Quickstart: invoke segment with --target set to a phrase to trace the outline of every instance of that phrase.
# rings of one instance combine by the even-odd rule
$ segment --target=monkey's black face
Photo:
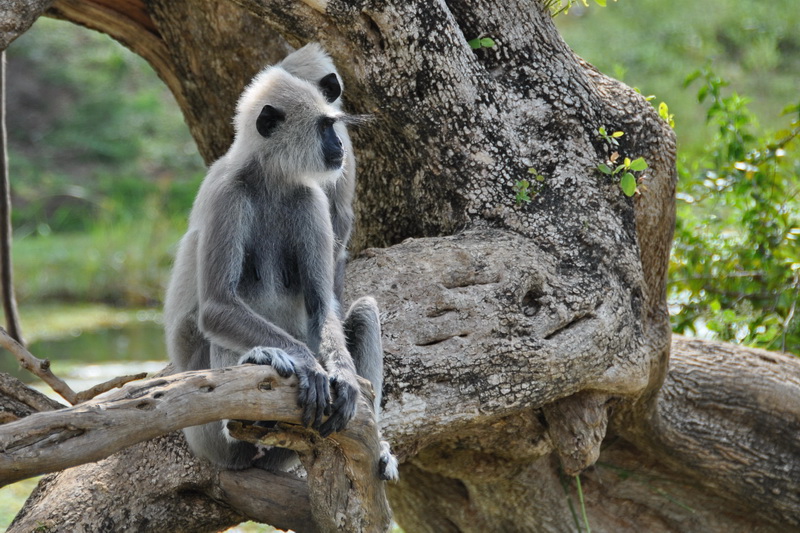
[[[322,153],[326,168],[330,170],[335,170],[341,168],[344,157],[344,151],[341,139],[337,135],[334,128],[335,119],[328,117],[322,117],[319,122],[319,127],[321,139]]]

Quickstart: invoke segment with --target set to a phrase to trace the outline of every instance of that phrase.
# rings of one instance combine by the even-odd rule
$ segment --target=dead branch
[[[24,344],[22,335],[13,282],[13,266],[11,256],[12,229],[11,220],[11,195],[9,177],[7,145],[5,81],[6,77],[5,50],[0,53],[0,289],[7,327],[10,334],[19,344]]]
[[[280,424],[275,428],[266,428],[230,423],[231,434],[241,439],[269,446],[278,446],[296,450],[307,473],[311,511],[317,529],[321,531],[362,532],[386,532],[392,519],[382,482],[376,482],[379,476],[380,444],[372,408],[373,395],[370,384],[361,378],[361,393],[356,416],[344,431],[324,440],[316,432],[296,425]]]
[[[92,399],[99,395],[114,389],[119,388],[130,382],[143,379],[147,377],[147,372],[144,372],[133,375],[119,376],[76,394],[77,403],[79,404]]]
[[[62,380],[50,371],[50,361],[46,359],[39,359],[33,355],[23,346],[12,337],[4,328],[0,327],[0,345],[14,355],[20,363],[21,367],[31,372],[46,383],[57,393],[73,406],[78,402],[77,394]]]
[[[282,379],[269,367],[247,366],[236,368],[191,372],[131,384],[105,396],[76,406],[54,411],[33,414],[23,419],[0,426],[0,484],[4,485],[31,476],[56,471],[103,458],[130,445],[185,427],[227,418],[299,422],[300,412],[296,406],[297,378]]]
[[[129,382],[146,378],[146,373],[116,377],[103,383],[99,384],[79,393],[75,393],[69,385],[50,371],[50,361],[46,359],[42,360],[32,354],[5,330],[0,326],[0,346],[5,348],[15,356],[23,368],[29,371],[41,379],[72,405],[80,404],[108,391],[122,386]]]

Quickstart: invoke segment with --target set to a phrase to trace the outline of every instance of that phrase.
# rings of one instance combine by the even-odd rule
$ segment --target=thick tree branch
[[[270,368],[248,365],[234,368],[183,373],[135,384],[80,406],[36,414],[0,427],[0,480],[3,484],[29,476],[101,459],[120,449],[182,427],[228,418],[299,423],[301,413],[296,404],[296,378],[282,379]],[[356,416],[346,430],[323,440],[313,431],[301,429],[289,439],[278,435],[262,442],[299,450],[309,471],[310,496],[305,482],[284,474],[269,474],[258,471],[241,473],[221,471],[189,455],[185,460],[203,463],[203,468],[182,481],[196,487],[195,491],[228,504],[252,519],[302,531],[385,531],[391,518],[378,468],[380,448],[369,395],[365,390]],[[22,513],[16,525],[23,530],[30,520],[49,521],[62,506],[63,494],[53,496],[46,485],[32,499],[38,503],[32,515]],[[86,473],[104,470],[103,464],[98,463],[68,470],[59,477],[77,485],[66,490],[75,490],[98,477]],[[162,446],[164,436],[123,451],[120,456],[141,454],[143,449]],[[189,505],[181,496],[160,487],[175,505]],[[264,432],[256,427],[244,428],[232,422],[239,430],[238,437]],[[95,508],[95,524],[106,520],[105,510]],[[180,469],[180,464],[161,465],[147,475],[157,475],[157,469]],[[108,458],[104,464],[127,464],[124,460]],[[54,508],[45,510],[38,506],[43,501],[50,501]],[[79,523],[63,520],[60,525],[72,529]],[[221,513],[222,520],[242,521],[227,513]],[[90,512],[74,519],[90,520]],[[263,498],[253,500],[253,493],[263,493]],[[149,505],[168,505],[150,501]],[[362,380],[362,389],[370,387]]]
[[[331,439],[321,439],[314,431],[296,426],[279,426],[273,430],[254,426],[230,432],[235,437],[264,445],[285,447],[297,451],[307,474],[312,513],[318,530],[328,532],[340,531],[346,533],[359,531],[380,533],[388,530],[392,518],[382,483],[374,483],[380,471],[380,456],[376,451],[381,449],[371,407],[373,397],[369,383],[361,379],[361,394],[356,417],[349,424],[345,431]]]
[[[20,35],[29,29],[35,21],[53,2],[53,0],[4,0],[0,6],[0,50],[4,50]]]
[[[185,427],[227,418],[262,420],[299,421],[300,412],[296,405],[296,378],[282,379],[269,367],[244,366],[239,368],[202,371],[152,379],[125,387],[106,396],[74,407],[35,414],[15,422],[0,426],[0,447],[4,452],[0,458],[0,483],[6,484],[26,477],[59,470],[103,458],[127,446]]]
[[[619,425],[617,432],[688,478],[729,500],[746,506],[753,515],[769,522],[800,527],[800,443],[797,437],[800,432],[800,360],[792,356],[724,343],[695,340],[677,337],[673,343],[669,374],[658,396],[656,413],[631,426]]]

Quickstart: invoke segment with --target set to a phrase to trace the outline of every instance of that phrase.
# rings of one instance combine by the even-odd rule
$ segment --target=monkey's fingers
[[[357,402],[357,391],[348,383],[334,378],[331,381],[337,392],[337,396],[331,407],[332,414],[328,420],[320,427],[319,432],[325,438],[331,434],[342,430],[355,415]]]
[[[301,420],[303,426],[308,427],[311,425],[311,421],[315,418],[315,413],[317,402],[317,389],[314,383],[310,380],[308,375],[304,373],[302,375],[298,374],[300,381],[300,388],[298,398],[298,406],[302,408],[303,412]]]
[[[317,396],[316,415],[313,426],[311,426],[318,430],[321,426],[323,417],[328,409],[330,402],[330,389],[327,376],[321,376],[322,379],[317,379]]]

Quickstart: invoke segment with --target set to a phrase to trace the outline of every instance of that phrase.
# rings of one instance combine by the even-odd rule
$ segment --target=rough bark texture
[[[296,404],[296,378],[282,379],[270,368],[250,366],[231,369],[191,372],[128,385],[120,391],[76,407],[38,413],[0,427],[0,449],[4,450],[0,473],[1,483],[102,459],[43,479],[8,531],[26,532],[45,524],[49,531],[217,531],[248,518],[304,532],[379,532],[388,529],[391,515],[379,475],[378,435],[371,407],[371,385],[362,380],[363,392],[357,416],[346,430],[326,440],[298,425],[301,413]],[[222,471],[191,455],[180,432],[147,440],[175,429],[226,417],[291,422],[274,431],[233,423],[237,437],[297,450],[308,476],[264,472],[256,469],[240,472]],[[75,501],[92,501],[87,510],[75,505]],[[128,498],[137,501],[120,506]],[[125,450],[107,457],[125,445]]]
[[[247,77],[291,46],[317,39],[330,51],[343,77],[349,111],[373,114],[373,120],[352,135],[359,162],[357,229],[351,249],[364,252],[348,269],[348,294],[373,294],[382,306],[386,365],[382,428],[403,461],[400,483],[389,487],[395,518],[408,531],[575,531],[563,485],[568,476],[599,460],[584,476],[590,523],[596,531],[783,531],[800,527],[800,455],[797,443],[800,368],[796,360],[755,351],[680,340],[670,369],[670,331],[665,299],[666,272],[674,222],[674,134],[642,97],[578,59],[561,40],[547,13],[528,2],[337,0],[274,1],[56,0],[50,13],[108,32],[145,57],[173,91],[204,157],[210,162],[228,149],[232,105]],[[99,463],[64,471],[38,490],[20,517],[62,524],[58,501],[87,501],[80,523],[100,524],[110,516],[119,527],[122,511],[147,520],[142,530],[204,530],[237,522],[250,506],[219,495],[250,473],[207,474],[168,437],[133,447]],[[614,182],[595,170],[612,152],[596,133],[600,127],[626,132],[618,149],[621,157],[644,157],[649,164],[639,196],[629,200]],[[543,176],[530,203],[517,204],[513,187],[533,167]],[[131,468],[160,481],[158,487],[136,486],[133,493],[111,475]],[[465,41],[486,34],[499,46],[473,52]],[[304,530],[309,515],[263,519]],[[178,508],[181,522],[166,528],[164,517]],[[92,490],[98,478],[114,490]],[[283,491],[276,481],[268,491]]]
[[[199,372],[153,379],[131,385],[97,399],[73,407],[36,413],[14,423],[0,426],[0,486],[21,479],[60,470],[103,458],[130,445],[185,427],[227,418],[250,420],[270,419],[285,421],[298,421],[300,412],[295,403],[297,378],[281,379],[271,368],[248,367]]]

